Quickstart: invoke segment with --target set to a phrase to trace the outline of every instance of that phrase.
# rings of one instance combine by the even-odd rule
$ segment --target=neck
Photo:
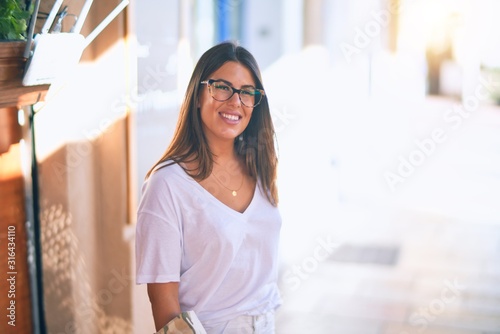
[[[214,162],[218,165],[223,166],[227,164],[238,160],[238,157],[235,151],[233,141],[229,141],[224,143],[225,144],[218,143],[218,145],[211,145],[210,148],[214,156]]]
[[[218,152],[218,155],[215,151],[216,156],[214,156],[214,164],[212,173],[218,174],[222,171],[223,174],[228,173],[233,176],[238,175],[242,173],[244,169],[242,161],[236,154],[233,149],[230,151]]]

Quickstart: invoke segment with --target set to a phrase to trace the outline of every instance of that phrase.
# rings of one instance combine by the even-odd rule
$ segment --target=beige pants
[[[243,315],[224,323],[220,324],[214,326],[209,328],[205,328],[208,334],[275,334],[274,321],[274,312],[270,312],[265,314],[257,316],[249,316]]]

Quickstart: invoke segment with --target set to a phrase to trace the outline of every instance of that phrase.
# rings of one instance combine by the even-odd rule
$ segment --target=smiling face
[[[237,93],[227,100],[221,102],[214,99],[211,95],[208,87],[206,85],[202,88],[200,96],[199,104],[204,133],[209,143],[214,143],[218,141],[232,141],[245,130],[250,120],[253,109],[242,104]],[[210,75],[207,79],[222,80],[232,87],[239,89],[243,87],[256,87],[250,70],[238,62],[230,61],[223,64],[220,68]]]

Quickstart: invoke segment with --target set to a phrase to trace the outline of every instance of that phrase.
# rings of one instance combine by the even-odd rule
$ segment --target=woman
[[[224,42],[213,47],[204,53],[197,63],[189,83],[173,139],[166,152],[147,174],[138,213],[136,252],[137,260],[137,284],[147,283],[156,328],[159,329],[181,312],[193,309],[208,333],[274,333],[274,312],[281,302],[277,285],[278,266],[277,257],[281,218],[277,207],[278,197],[276,184],[277,158],[274,143],[275,134],[258,66],[254,58],[246,49],[231,42]]]

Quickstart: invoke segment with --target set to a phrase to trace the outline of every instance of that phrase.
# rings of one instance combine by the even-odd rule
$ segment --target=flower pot
[[[0,41],[0,82],[13,81],[18,81],[22,80],[22,78],[26,62],[26,58],[24,58],[24,53],[26,45],[26,41]]]

